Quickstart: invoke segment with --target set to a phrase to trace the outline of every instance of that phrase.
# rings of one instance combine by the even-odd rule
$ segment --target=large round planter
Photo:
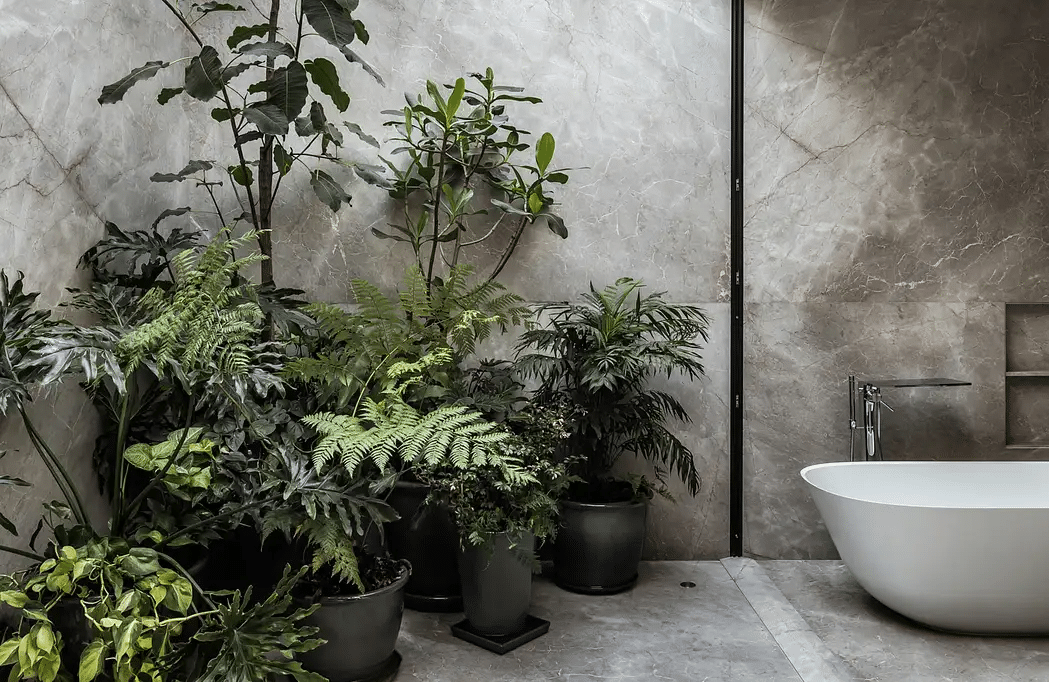
[[[300,660],[304,668],[336,682],[376,679],[382,675],[396,657],[395,648],[404,609],[404,590],[413,569],[409,564],[402,562],[402,575],[394,584],[362,595],[323,598],[319,608],[305,622],[320,629],[316,637],[326,640],[326,644],[302,654]]]
[[[635,584],[644,544],[646,526],[647,502],[587,503],[563,501],[561,505],[560,526],[554,548],[555,582],[564,589],[589,594],[611,594],[628,589]]]
[[[532,573],[531,562],[525,559],[534,553],[535,539],[531,534],[521,538],[512,550],[508,534],[499,534],[493,540],[493,545],[486,547],[471,547],[459,552],[459,567],[462,578],[462,593],[465,616],[475,631],[486,636],[499,636],[519,633],[525,628],[531,601]]]
[[[413,610],[436,612],[457,612],[462,610],[461,584],[457,558],[459,545],[457,529],[448,511],[439,507],[422,505],[431,489],[425,484],[400,481],[387,501],[398,512],[400,519],[387,525],[386,537],[390,555],[395,558],[407,560],[413,567],[411,578],[406,588],[405,605]]]

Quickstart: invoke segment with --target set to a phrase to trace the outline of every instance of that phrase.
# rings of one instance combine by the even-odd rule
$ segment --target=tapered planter
[[[636,583],[645,537],[647,510],[647,502],[586,503],[563,501],[561,505],[560,526],[554,547],[555,582],[564,589],[589,594],[611,594],[629,589]]]
[[[323,645],[300,656],[303,668],[320,674],[334,682],[351,682],[384,679],[391,679],[389,672],[394,671],[399,660],[395,647],[401,624],[404,605],[404,591],[412,572],[412,566],[402,561],[402,572],[397,581],[391,585],[362,595],[322,598],[320,608],[308,618],[307,623],[319,628],[318,637],[328,642]]]
[[[530,563],[525,557],[531,557],[534,551],[535,541],[532,535],[521,538],[513,550],[507,533],[495,536],[493,547],[471,547],[459,553],[459,568],[462,578],[463,607],[466,618],[476,632],[489,636],[498,636],[514,634],[524,629],[531,601],[532,571]]]
[[[414,567],[405,592],[405,605],[413,610],[437,612],[456,612],[462,610],[462,596],[457,554],[459,546],[457,529],[447,510],[434,506],[422,506],[431,489],[424,484],[400,481],[387,501],[398,513],[401,519],[388,525],[385,533],[391,557],[408,561]]]

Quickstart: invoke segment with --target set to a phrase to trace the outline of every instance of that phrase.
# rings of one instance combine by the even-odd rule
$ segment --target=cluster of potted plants
[[[195,159],[178,172],[154,174],[154,182],[190,182],[205,194],[213,210],[167,209],[147,229],[127,231],[108,223],[104,238],[82,256],[94,282],[69,302],[94,322],[77,325],[38,307],[22,276],[0,272],[0,417],[19,420],[62,497],[45,505],[35,528],[19,528],[0,512],[0,528],[17,537],[0,548],[26,560],[25,569],[0,577],[0,598],[10,619],[0,630],[0,664],[11,680],[324,681],[389,679],[400,663],[395,647],[404,603],[415,608],[466,611],[455,634],[502,653],[549,627],[528,615],[537,544],[553,543],[557,582],[570,590],[601,593],[627,589],[636,578],[644,539],[646,503],[674,472],[696,493],[699,479],[691,453],[668,428],[688,415],[675,397],[648,384],[658,374],[702,375],[699,352],[709,322],[700,309],[669,303],[630,278],[585,293],[580,301],[531,308],[497,281],[528,229],[538,225],[566,238],[550,189],[568,181],[567,170],[552,167],[556,143],[548,132],[534,141],[508,120],[508,105],[540,101],[496,80],[490,69],[446,85],[427,82],[426,93],[389,114],[402,162],[384,161],[385,169],[341,158],[344,128],[368,144],[378,144],[357,125],[330,120],[324,106],[344,112],[349,101],[331,61],[303,52],[310,40],[323,40],[377,78],[350,45],[369,41],[353,1],[302,0],[293,26],[280,28],[278,10],[263,14],[266,23],[234,27],[227,41],[228,57],[203,42],[194,27],[204,14],[243,11],[226,3],[198,3],[187,9],[162,0],[199,45],[178,87],[160,90],[160,105],[180,96],[216,103],[212,118],[231,127],[233,164]],[[374,237],[407,244],[413,259],[395,296],[359,279],[353,282],[354,310],[313,302],[274,284],[270,211],[283,177],[295,167],[308,167],[312,191],[335,212],[350,201],[344,187],[309,160],[347,167],[390,194],[403,218]],[[30,415],[32,398],[75,382],[87,393],[104,421],[92,458],[99,488],[110,502],[106,521],[88,515],[84,492]],[[492,334],[525,324],[514,360],[478,361],[477,345]],[[152,61],[103,89],[99,102],[112,103],[176,62]],[[625,454],[653,462],[657,480],[612,477],[613,465]],[[470,258],[498,238],[504,245],[482,272]],[[215,236],[175,222],[189,214],[215,221]],[[233,188],[239,213],[222,202],[219,187]],[[0,486],[23,487],[24,479],[0,474]]]

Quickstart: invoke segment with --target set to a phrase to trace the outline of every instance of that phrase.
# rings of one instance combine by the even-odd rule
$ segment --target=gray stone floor
[[[462,614],[430,614],[406,611],[398,648],[404,659],[397,681],[458,682],[528,682],[559,679],[573,682],[704,681],[834,682],[852,680],[887,682],[1049,680],[1049,638],[990,638],[949,635],[924,629],[881,606],[859,587],[840,561],[763,561],[728,559],[718,562],[644,562],[638,586],[624,594],[601,597],[577,595],[561,590],[543,578],[535,579],[532,614],[552,621],[550,633],[501,657],[452,637],[448,627],[462,618]],[[692,589],[680,586],[685,580],[696,584]]]

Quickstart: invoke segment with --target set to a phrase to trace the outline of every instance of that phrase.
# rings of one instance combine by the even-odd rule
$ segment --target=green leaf
[[[192,6],[200,12],[202,16],[212,12],[222,11],[235,12],[240,12],[245,11],[243,7],[233,5],[229,3],[219,2],[212,0],[212,1],[201,3],[196,3]]]
[[[190,176],[198,172],[203,171],[211,170],[214,166],[211,161],[201,160],[191,160],[184,168],[177,173],[173,174],[169,173],[156,173],[149,178],[153,182],[180,182],[185,180]]]
[[[13,590],[7,590],[3,591],[0,591],[0,601],[16,609],[21,609],[25,607],[29,600],[27,595],[19,591]]]
[[[311,78],[320,90],[330,98],[340,112],[345,112],[350,104],[350,97],[341,87],[337,70],[329,60],[321,58],[308,60],[303,64]]]
[[[0,644],[0,666],[5,666],[10,664],[17,659],[17,652],[19,643],[19,639],[11,639]]]
[[[273,105],[280,109],[286,120],[290,122],[296,118],[305,106],[308,96],[307,77],[305,69],[301,63],[293,61],[285,67],[275,69],[265,81],[253,85],[249,88],[249,92],[258,92],[263,91],[267,93],[266,104]]]
[[[261,133],[269,135],[287,135],[289,128],[289,121],[280,108],[274,104],[263,102],[249,105],[244,111],[245,118],[256,126]]]
[[[9,533],[16,536],[18,535],[17,527],[14,524],[10,519],[1,513],[0,514],[0,526]]]
[[[211,116],[215,121],[222,122],[230,120],[238,110],[231,110],[225,107],[219,107],[212,110]]]
[[[140,547],[135,547],[130,550],[128,554],[120,558],[118,563],[121,569],[134,576],[140,577],[156,573],[160,568],[156,551],[148,548]]]
[[[465,91],[465,80],[462,78],[458,78],[455,83],[446,103],[445,111],[449,121],[455,116],[461,103],[463,95]]]
[[[350,12],[339,0],[302,0],[301,7],[304,16],[317,33],[334,46],[340,49],[352,42],[356,37],[357,30]]]
[[[364,71],[369,75],[380,85],[385,86],[385,82],[378,72],[368,63],[347,46],[344,46],[339,49],[349,62],[359,64]]]
[[[242,186],[251,186],[253,183],[253,174],[250,168],[244,165],[235,165],[229,167],[228,170],[234,182]]]
[[[568,182],[569,176],[562,172],[556,172],[549,174],[546,178],[548,181],[560,184],[564,184]]]
[[[294,48],[289,43],[269,42],[248,43],[237,50],[242,54],[258,55],[268,57],[286,57],[293,60],[295,56]]]
[[[152,228],[155,230],[158,226],[160,222],[167,218],[182,215],[191,211],[191,207],[180,207],[182,208],[171,209],[167,209],[158,216],[152,224]]]
[[[293,163],[293,159],[279,142],[275,144],[273,151],[273,159],[280,175],[283,176],[289,172]]]
[[[379,144],[375,138],[363,131],[359,125],[351,122],[345,122],[343,125],[365,143],[373,147],[378,148]]]
[[[541,137],[536,146],[535,154],[536,164],[541,174],[544,173],[552,160],[555,149],[555,140],[551,133],[545,132]]]
[[[370,39],[370,36],[363,22],[359,20],[354,20],[354,25],[357,37],[361,43],[367,45]]]
[[[81,656],[79,665],[78,682],[91,682],[101,673],[107,647],[105,643],[102,639],[95,639],[85,648]]]
[[[51,628],[48,624],[43,623],[38,626],[38,629],[36,635],[36,644],[39,649],[46,652],[52,651],[55,645],[55,639],[54,634]]]
[[[136,83],[153,77],[161,70],[169,66],[171,62],[161,61],[150,61],[134,70],[130,73],[114,83],[107,85],[103,88],[98,100],[101,105],[119,102],[129,89]]]
[[[159,104],[164,105],[170,101],[174,97],[184,92],[184,88],[180,87],[176,88],[163,88],[158,95],[157,100]]]
[[[260,38],[268,35],[270,27],[269,24],[260,24],[251,26],[238,26],[232,31],[231,35],[227,40],[228,47],[232,50],[238,45],[246,40],[253,38]]]
[[[543,204],[542,197],[538,194],[533,192],[528,195],[528,206],[532,214],[537,214],[542,210]]]
[[[193,594],[193,589],[191,584],[185,579],[181,577],[172,582],[165,602],[169,607],[183,614],[187,612],[192,602]]]
[[[324,172],[319,170],[312,171],[311,184],[316,194],[332,211],[337,212],[343,203],[349,205],[351,197],[331,176]]]
[[[185,77],[185,92],[198,100],[207,101],[214,97],[221,88],[223,65],[215,48],[205,45],[198,56],[194,57],[186,68]]]

